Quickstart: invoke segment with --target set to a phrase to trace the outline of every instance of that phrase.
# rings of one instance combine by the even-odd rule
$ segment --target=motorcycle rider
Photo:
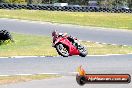
[[[80,45],[77,40],[77,39],[71,36],[68,36],[67,33],[58,33],[55,29],[52,33],[53,41],[54,44],[56,38],[59,37],[67,37],[68,40],[72,42],[72,44],[78,48],[79,44]]]

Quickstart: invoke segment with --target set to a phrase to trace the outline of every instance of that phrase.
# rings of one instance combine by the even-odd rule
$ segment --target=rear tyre
[[[79,53],[80,51],[80,56],[83,57],[87,56],[88,52],[86,48],[87,47],[85,47],[81,45],[78,47]]]
[[[61,44],[57,44],[56,47],[56,51],[57,49],[58,54],[64,57],[68,57],[69,55],[68,49],[65,45]]]

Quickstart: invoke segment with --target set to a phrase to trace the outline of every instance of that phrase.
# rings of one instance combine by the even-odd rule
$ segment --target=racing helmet
[[[55,36],[57,36],[57,31],[55,29],[52,33],[52,37]]]

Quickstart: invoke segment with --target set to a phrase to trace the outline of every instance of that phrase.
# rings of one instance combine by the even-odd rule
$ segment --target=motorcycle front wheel
[[[56,45],[56,49],[58,53],[58,54],[64,57],[68,57],[69,55],[69,54],[68,50],[66,46],[62,44],[58,44]]]
[[[80,56],[83,57],[87,56],[88,52],[86,48],[87,47],[85,47],[81,45],[78,47],[80,54]]]

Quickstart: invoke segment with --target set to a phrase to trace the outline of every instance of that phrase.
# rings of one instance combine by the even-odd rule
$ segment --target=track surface
[[[71,76],[66,77],[65,75],[65,77],[54,79],[40,80],[32,81],[24,83],[20,83],[16,84],[6,85],[0,86],[0,88],[131,88],[132,86],[131,84],[88,84],[83,86],[79,86],[76,82],[75,79],[76,78]]]
[[[30,34],[47,35],[49,36],[54,29],[56,29],[60,32],[66,32],[73,36],[75,36],[82,40],[87,40],[96,42],[107,43],[113,44],[126,45],[132,45],[132,31],[125,31],[111,30],[105,29],[107,30],[101,30],[99,29],[103,29],[105,28],[101,28],[85,27],[69,25],[64,25],[56,24],[46,23],[40,24],[40,22],[36,23],[38,22],[32,23],[34,22],[21,22],[18,20],[4,19],[0,19],[0,27],[11,31],[14,32]]]
[[[132,55],[120,55],[118,56],[108,56],[110,57],[104,56],[97,56],[99,57],[93,56],[88,56],[84,58],[78,56],[74,56],[66,58],[60,57],[45,57],[27,58],[14,58],[4,59],[6,58],[0,59],[0,74],[3,75],[23,74],[32,74],[48,72],[53,73],[64,73],[73,72],[77,71],[77,67],[81,65],[85,68],[88,73],[131,73],[132,75],[132,69],[131,71],[132,65]]]
[[[60,57],[54,57],[56,58],[51,57],[47,57],[25,58],[11,58],[7,59],[3,58],[0,59],[0,75],[4,75],[25,74],[32,74],[50,72],[58,73],[62,73],[64,75],[68,75],[65,73],[71,72],[75,72],[78,66],[83,65],[83,66],[89,74],[90,73],[127,73],[131,75],[132,75],[132,69],[131,71],[132,65],[132,56],[131,54],[129,55],[109,56],[89,56],[85,58],[83,58],[76,56],[66,58]],[[21,22],[17,20],[1,19],[0,20],[0,25],[1,27],[11,31],[14,32],[30,34],[46,35],[50,35],[53,29],[56,29],[62,32],[67,32],[72,35],[78,37],[79,39],[92,41],[101,42],[124,45],[132,45],[132,40],[131,42],[132,36],[132,32],[128,31],[100,30],[96,30],[98,28],[84,27],[69,25],[63,25],[47,23],[40,24],[40,23],[25,22]],[[55,79],[37,81],[33,81],[24,83],[22,83],[7,85],[0,86],[0,88],[44,88],[42,87],[51,88],[79,88],[80,86],[76,84],[75,77],[73,76],[66,76],[61,78]],[[132,84],[126,85],[128,84],[115,85],[117,84],[109,85],[102,85],[104,84],[99,85],[95,84],[97,85],[86,85],[82,87],[89,88],[87,87],[94,88],[114,88],[112,87],[119,88],[131,88]],[[95,30],[91,30],[94,29],[96,29]],[[90,30],[85,30],[88,29]]]
[[[75,71],[79,65],[84,65],[82,66],[86,69],[87,73],[109,73],[115,74],[116,73],[121,73],[125,74],[126,73],[132,75],[132,69],[131,71],[132,65],[132,55],[124,55],[120,56],[108,56],[110,57],[102,56],[99,57],[89,56],[85,58],[77,57],[77,56],[65,58],[59,57],[54,58],[50,57],[42,58],[23,58],[5,59],[0,59],[1,64],[0,65],[0,74],[8,75],[19,74],[33,74],[47,72],[53,72],[62,73],[62,75],[67,75],[61,78],[50,79],[42,80],[30,81],[30,82],[11,84],[5,85],[1,85],[0,88],[45,88],[43,87],[50,88],[80,88],[80,86],[76,83],[75,78],[75,76],[67,76],[72,74],[71,73],[69,74],[66,73]],[[130,88],[132,87],[132,83],[128,84],[88,84],[83,86],[82,88]]]

